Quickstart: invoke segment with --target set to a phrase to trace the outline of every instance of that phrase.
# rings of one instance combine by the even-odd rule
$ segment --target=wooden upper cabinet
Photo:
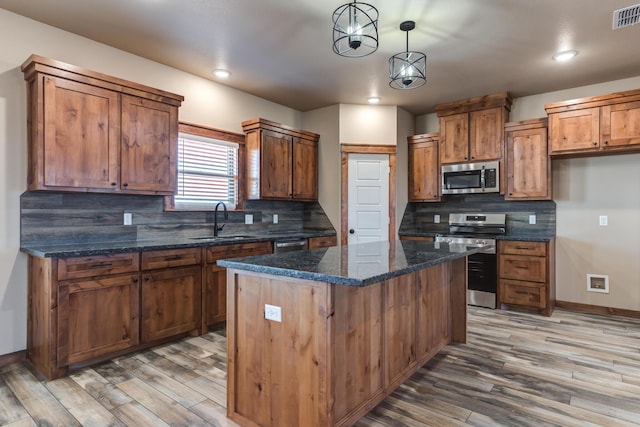
[[[317,150],[317,142],[305,139],[295,137],[293,140],[293,168],[292,175],[293,199],[318,200],[318,190],[317,179],[318,173]]]
[[[242,126],[246,136],[246,177],[245,181],[247,198],[251,200],[260,199],[287,200],[316,201],[318,197],[318,172],[317,147],[319,135],[307,131],[296,129],[264,119],[259,118],[243,122]]]
[[[440,159],[442,164],[467,162],[469,159],[469,118],[467,113],[463,113],[440,118]]]
[[[550,153],[554,153],[597,148],[599,145],[599,117],[600,113],[599,108],[591,108],[582,110],[563,112],[549,115],[550,128],[549,143]]]
[[[549,117],[549,155],[554,156],[567,156],[611,154],[640,151],[640,89],[560,102],[544,105]]]
[[[504,125],[507,119],[512,100],[507,92],[490,95],[437,105],[436,110],[440,120],[440,164],[461,163],[490,160],[499,160],[503,158],[504,136]]]
[[[127,81],[32,54],[21,67],[28,85],[28,190],[42,190],[96,192],[124,192],[140,194],[173,194],[176,188],[176,175],[178,108],[183,100],[182,96]]]
[[[84,187],[108,189],[116,189],[118,177],[119,119],[119,94],[113,91],[51,76],[41,76],[35,86],[43,86],[42,124],[34,124],[42,142],[29,153],[41,166],[30,174],[30,187],[37,184],[49,187]]]
[[[551,200],[551,164],[547,149],[547,119],[535,119],[525,121],[508,123],[505,125],[506,141],[506,156],[505,161],[507,170],[506,177],[507,178],[505,200]]]
[[[601,138],[602,144],[606,147],[627,147],[640,145],[640,101],[606,106],[602,107],[601,112]]]
[[[177,108],[160,102],[126,95],[122,95],[121,178],[121,186],[123,190],[136,190],[160,194],[171,194],[176,191],[178,118]]]
[[[440,169],[438,159],[438,151],[439,145],[438,134],[422,134],[408,137],[408,197],[410,202],[421,202],[438,201],[441,199],[440,194]]]

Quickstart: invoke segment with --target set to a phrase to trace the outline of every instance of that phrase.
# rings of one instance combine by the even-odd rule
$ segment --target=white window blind
[[[215,204],[221,201],[225,203],[228,209],[235,209],[237,200],[238,172],[238,145],[233,143],[204,137],[180,133],[178,140],[178,191],[174,200],[176,209],[202,209],[213,208]]]

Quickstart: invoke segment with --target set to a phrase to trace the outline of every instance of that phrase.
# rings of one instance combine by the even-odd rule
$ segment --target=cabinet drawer
[[[539,308],[545,308],[546,306],[545,284],[523,281],[508,280],[500,279],[499,283],[500,289],[500,302],[507,304],[513,304]]]
[[[508,279],[523,280],[537,282],[546,282],[546,259],[547,258],[517,255],[505,255],[501,254],[499,257],[499,277]]]
[[[201,262],[201,248],[197,247],[195,248],[186,248],[182,249],[166,250],[143,252],[141,258],[142,270],[147,270],[172,267],[186,266],[200,264]]]
[[[535,256],[539,256],[543,257],[546,256],[546,243],[542,242],[514,241],[498,241],[499,248],[499,252],[502,254],[528,255]]]
[[[207,263],[215,263],[216,260],[220,259],[259,255],[269,254],[273,253],[272,244],[269,240],[265,242],[241,243],[227,245],[213,246],[207,247],[206,259]]]
[[[133,272],[138,271],[139,265],[139,253],[123,253],[121,254],[115,254],[94,256],[67,258],[62,258],[58,260],[58,280],[63,280],[115,274]]]
[[[331,247],[337,245],[337,236],[325,236],[323,237],[314,237],[308,239],[308,248],[311,249]]]

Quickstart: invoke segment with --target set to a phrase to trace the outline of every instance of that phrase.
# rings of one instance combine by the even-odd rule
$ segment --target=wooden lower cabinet
[[[506,241],[498,241],[498,274],[499,278],[498,301],[498,306],[505,304],[536,310],[540,313],[548,316],[552,314],[555,304],[555,240],[553,239],[549,242]]]
[[[139,341],[138,327],[139,323],[139,281],[137,273],[117,276],[101,277],[83,280],[60,282],[58,288],[57,364],[59,368],[82,361],[137,345]]]
[[[199,335],[201,316],[201,267],[198,266],[143,272],[141,284],[141,342],[145,343],[166,338],[188,332]]]
[[[435,237],[429,236],[418,236],[402,235],[404,236],[400,236],[400,240],[421,241],[429,242],[433,242],[435,241]]]
[[[332,247],[337,245],[337,236],[322,236],[320,237],[313,237],[308,239],[308,249],[312,249]]]
[[[206,262],[203,275],[205,279],[202,295],[202,319],[201,332],[205,334],[210,326],[223,324],[226,320],[227,309],[226,305],[227,285],[226,279],[227,273],[225,268],[216,265],[216,261],[220,259],[269,254],[272,253],[272,242],[255,242],[253,243],[241,243],[229,245],[210,246],[206,248]]]

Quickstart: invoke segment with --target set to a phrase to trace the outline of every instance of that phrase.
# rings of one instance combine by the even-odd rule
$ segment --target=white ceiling
[[[381,96],[383,105],[398,105],[415,114],[431,113],[436,104],[503,91],[517,97],[640,75],[640,24],[612,31],[612,14],[615,9],[634,5],[634,0],[366,0],[379,9],[379,49],[372,55],[361,58],[343,58],[332,52],[332,13],[344,0],[0,0],[2,8],[158,62],[213,80],[212,69],[221,67],[229,69],[233,74],[224,84],[302,111],[306,111],[338,103],[363,104],[370,95]],[[405,50],[405,34],[398,28],[403,20],[416,20],[416,29],[409,33],[409,48],[427,53],[427,85],[405,92],[388,87],[388,57]],[[554,52],[575,48],[581,53],[570,63],[556,63],[550,59]]]

